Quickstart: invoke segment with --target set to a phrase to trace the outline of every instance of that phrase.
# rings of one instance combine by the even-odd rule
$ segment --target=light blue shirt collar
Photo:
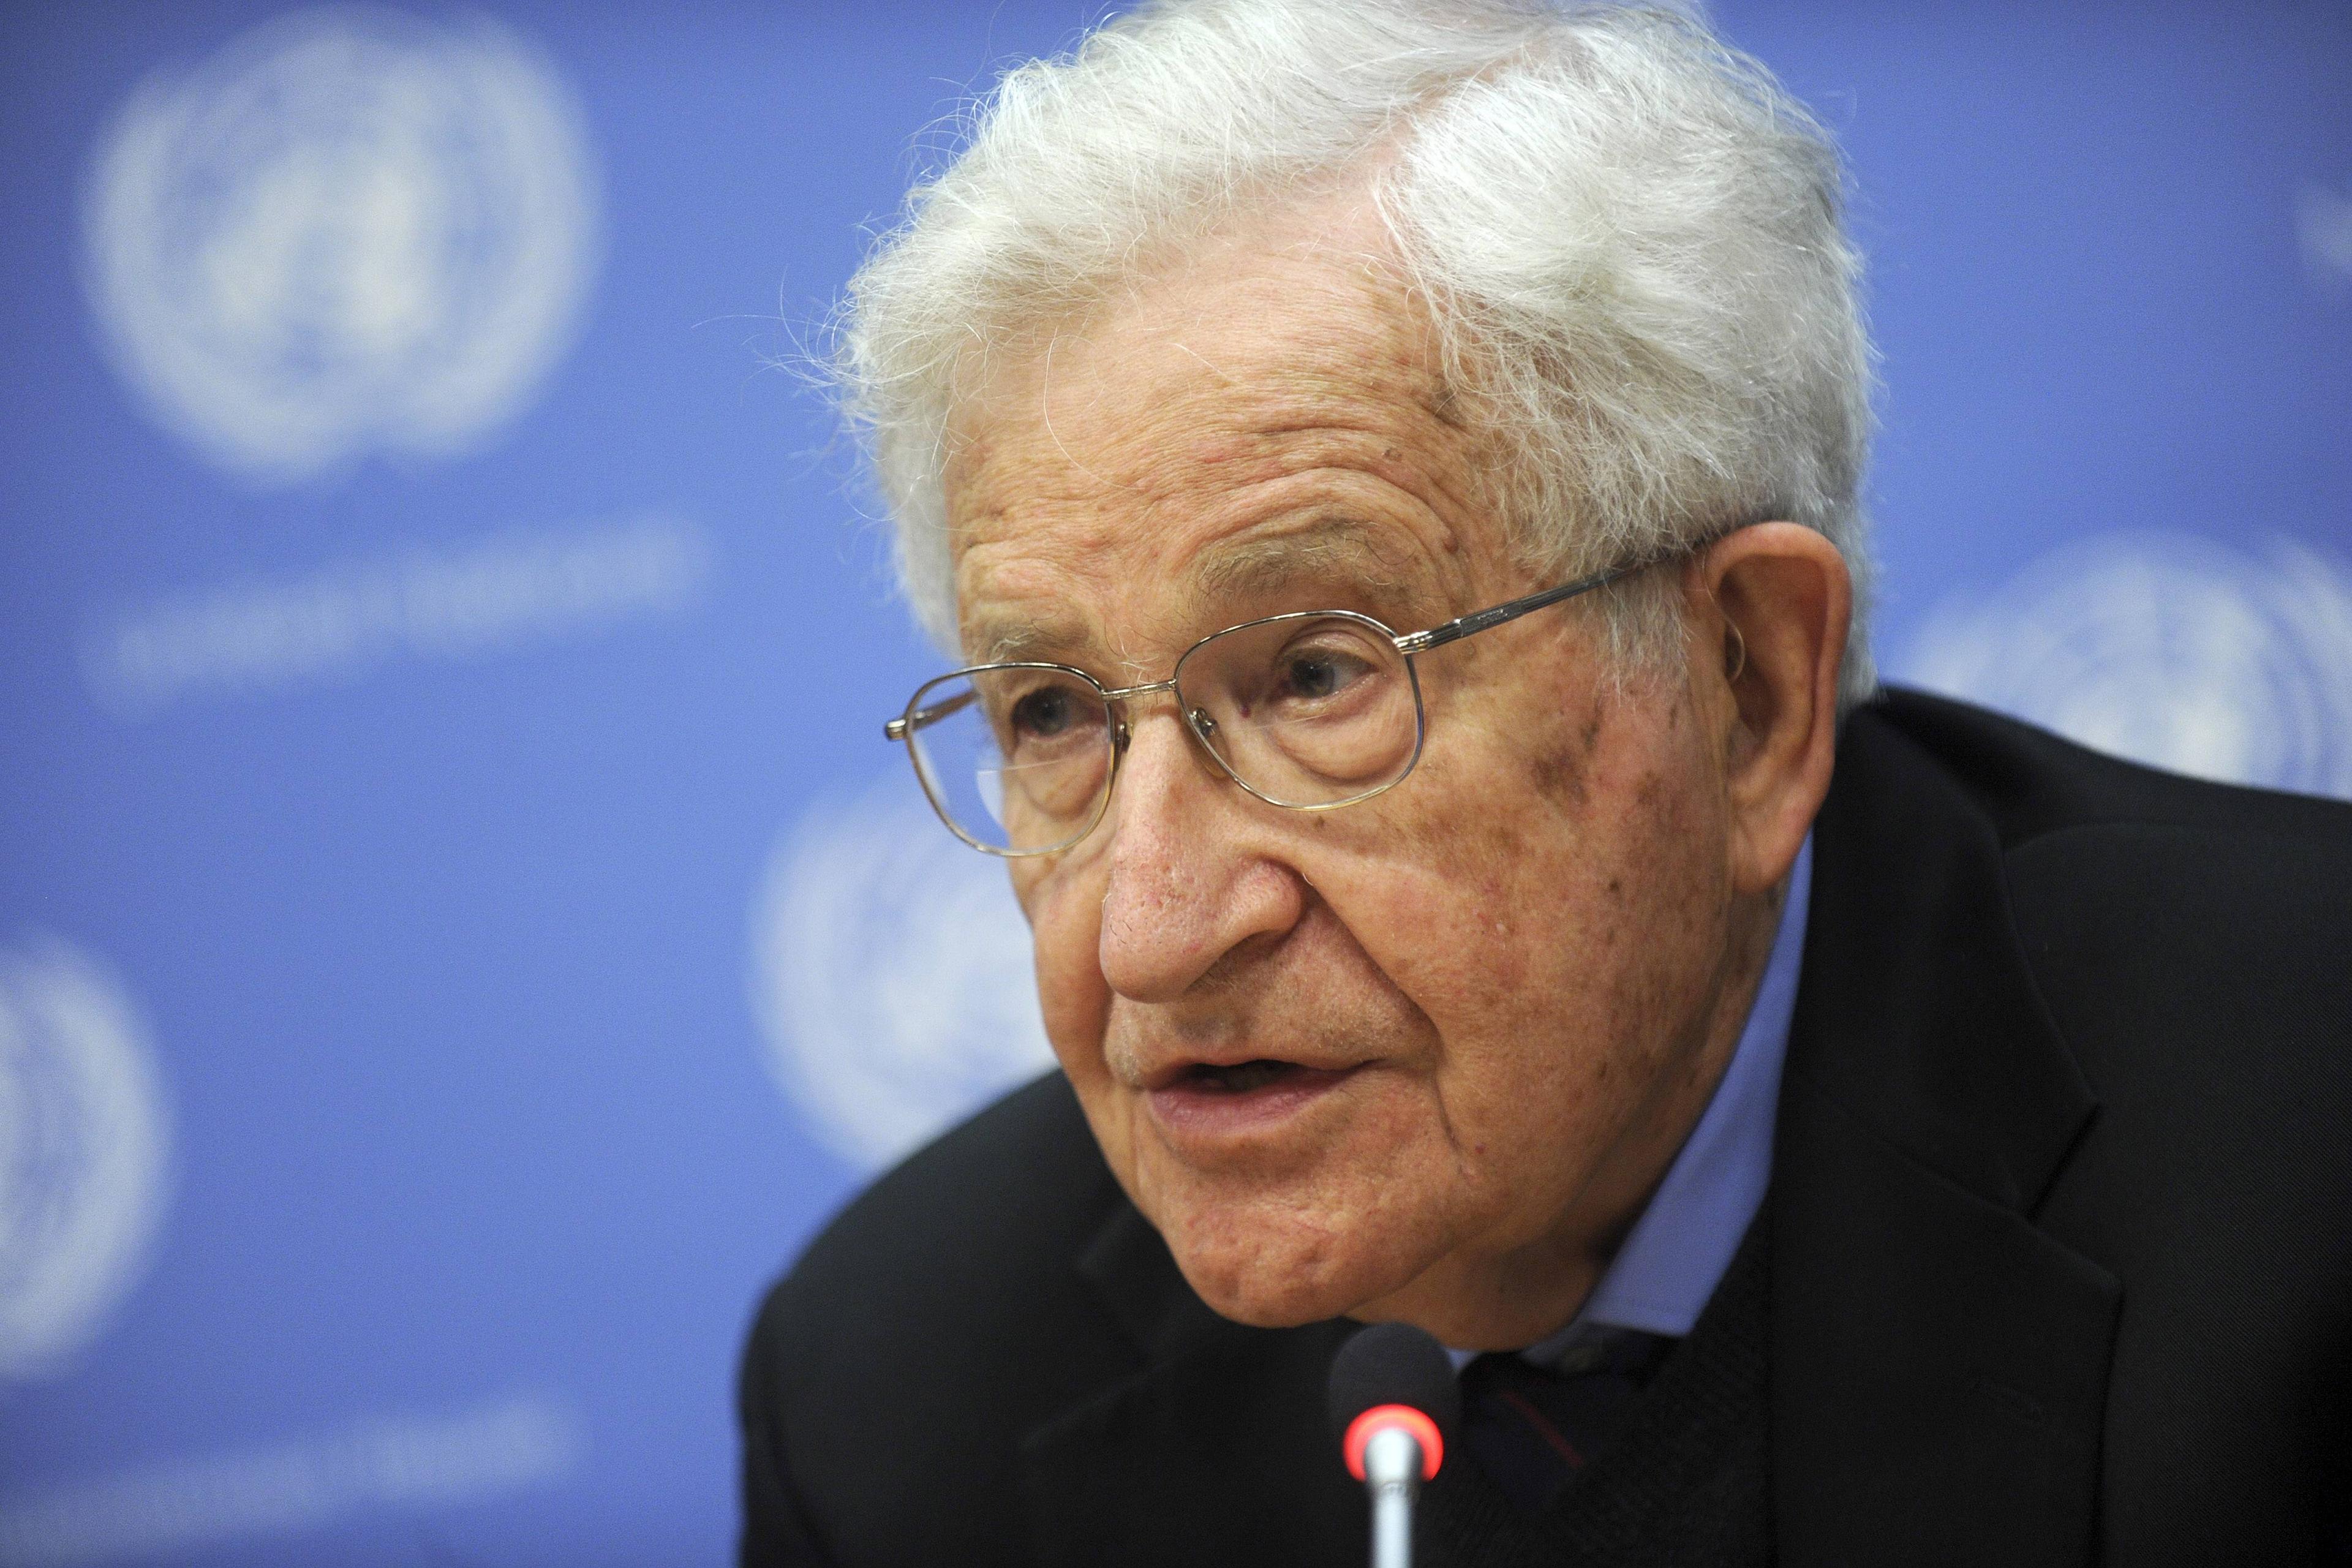
[[[1648,1205],[1574,1321],[1524,1353],[1542,1364],[1553,1364],[1585,1329],[1603,1326],[1680,1338],[1689,1332],[1724,1275],[1761,1204],[1770,1176],[1778,1098],[1801,970],[1809,902],[1811,843],[1809,834],[1795,862],[1770,954],[1734,1054],[1706,1109]],[[1459,1366],[1472,1352],[1453,1352]]]

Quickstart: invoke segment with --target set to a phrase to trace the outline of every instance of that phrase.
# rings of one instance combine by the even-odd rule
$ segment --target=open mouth
[[[1212,1092],[1239,1094],[1274,1085],[1307,1070],[1295,1063],[1269,1058],[1261,1058],[1227,1066],[1197,1064],[1186,1069],[1179,1084]]]
[[[1198,1150],[1232,1138],[1261,1139],[1283,1126],[1361,1070],[1361,1064],[1329,1070],[1276,1058],[1255,1058],[1231,1064],[1192,1063],[1175,1069],[1146,1093],[1150,1112],[1164,1132]]]

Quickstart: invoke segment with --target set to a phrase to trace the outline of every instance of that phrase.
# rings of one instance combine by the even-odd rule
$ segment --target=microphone
[[[1460,1394],[1453,1363],[1434,1337],[1407,1323],[1388,1322],[1370,1326],[1350,1338],[1336,1354],[1329,1374],[1329,1409],[1349,1473],[1368,1485],[1372,1510],[1371,1568],[1410,1568],[1412,1509],[1420,1483],[1438,1474],[1448,1437],[1459,1419]]]

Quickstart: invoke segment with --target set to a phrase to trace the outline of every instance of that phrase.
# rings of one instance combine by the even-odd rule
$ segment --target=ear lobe
[[[1843,560],[1824,535],[1791,522],[1767,522],[1738,530],[1720,542],[1697,562],[1698,586],[1706,592],[1703,628],[1718,616],[1721,657],[1696,667],[1700,679],[1719,682],[1717,696],[1730,722],[1725,786],[1732,817],[1736,879],[1747,891],[1769,889],[1785,876],[1826,793],[1834,754],[1838,679],[1851,614],[1852,583]]]

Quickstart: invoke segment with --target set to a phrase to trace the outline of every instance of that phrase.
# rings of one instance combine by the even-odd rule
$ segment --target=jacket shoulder
[[[1076,1260],[1125,1200],[1106,1167],[1066,1081],[1057,1071],[1013,1092],[902,1163],[846,1206],[769,1292],[751,1332],[739,1390],[748,1444],[777,1475],[746,1475],[755,1530],[762,1480],[780,1490],[832,1561],[987,1561],[1016,1548],[1024,1534],[1017,1443],[1029,1427],[1135,1363],[1136,1352],[1077,1273]]]
[[[2106,826],[2170,828],[2189,835],[2213,832],[2234,839],[2251,834],[2304,842],[2339,853],[2352,850],[2352,805],[2325,798],[2206,781],[2128,762],[2085,747],[2027,723],[1958,701],[1900,689],[1888,689],[1849,718],[1845,748],[1870,759],[1906,751],[1946,774],[1986,817],[2007,852],[2054,833]]]
[[[1858,759],[1886,777],[1886,753],[1906,750],[1961,792],[1997,840],[2008,899],[2027,963],[2064,1023],[2093,1024],[2169,1002],[2173,1012],[2150,1018],[2152,1041],[2179,1035],[2216,1008],[2272,1036],[2323,1035],[2332,1061],[2352,996],[2352,965],[2340,961],[2352,938],[2352,804],[2191,779],[2105,756],[2012,720],[1939,699],[1898,691],[1856,714]]]
[[[2352,1011],[2352,968],[2341,956],[2352,943],[2352,805],[2191,779],[2105,756],[2013,721],[1939,699],[1897,692],[1855,715],[1867,752],[1906,750],[1941,773],[1940,784],[1959,789],[1996,838],[2005,896],[2024,964],[2092,1086],[2103,1100],[2128,1099],[2131,1086],[2174,1079],[2202,1093],[2301,1093],[2352,1111],[2352,1055],[2342,1048]]]

